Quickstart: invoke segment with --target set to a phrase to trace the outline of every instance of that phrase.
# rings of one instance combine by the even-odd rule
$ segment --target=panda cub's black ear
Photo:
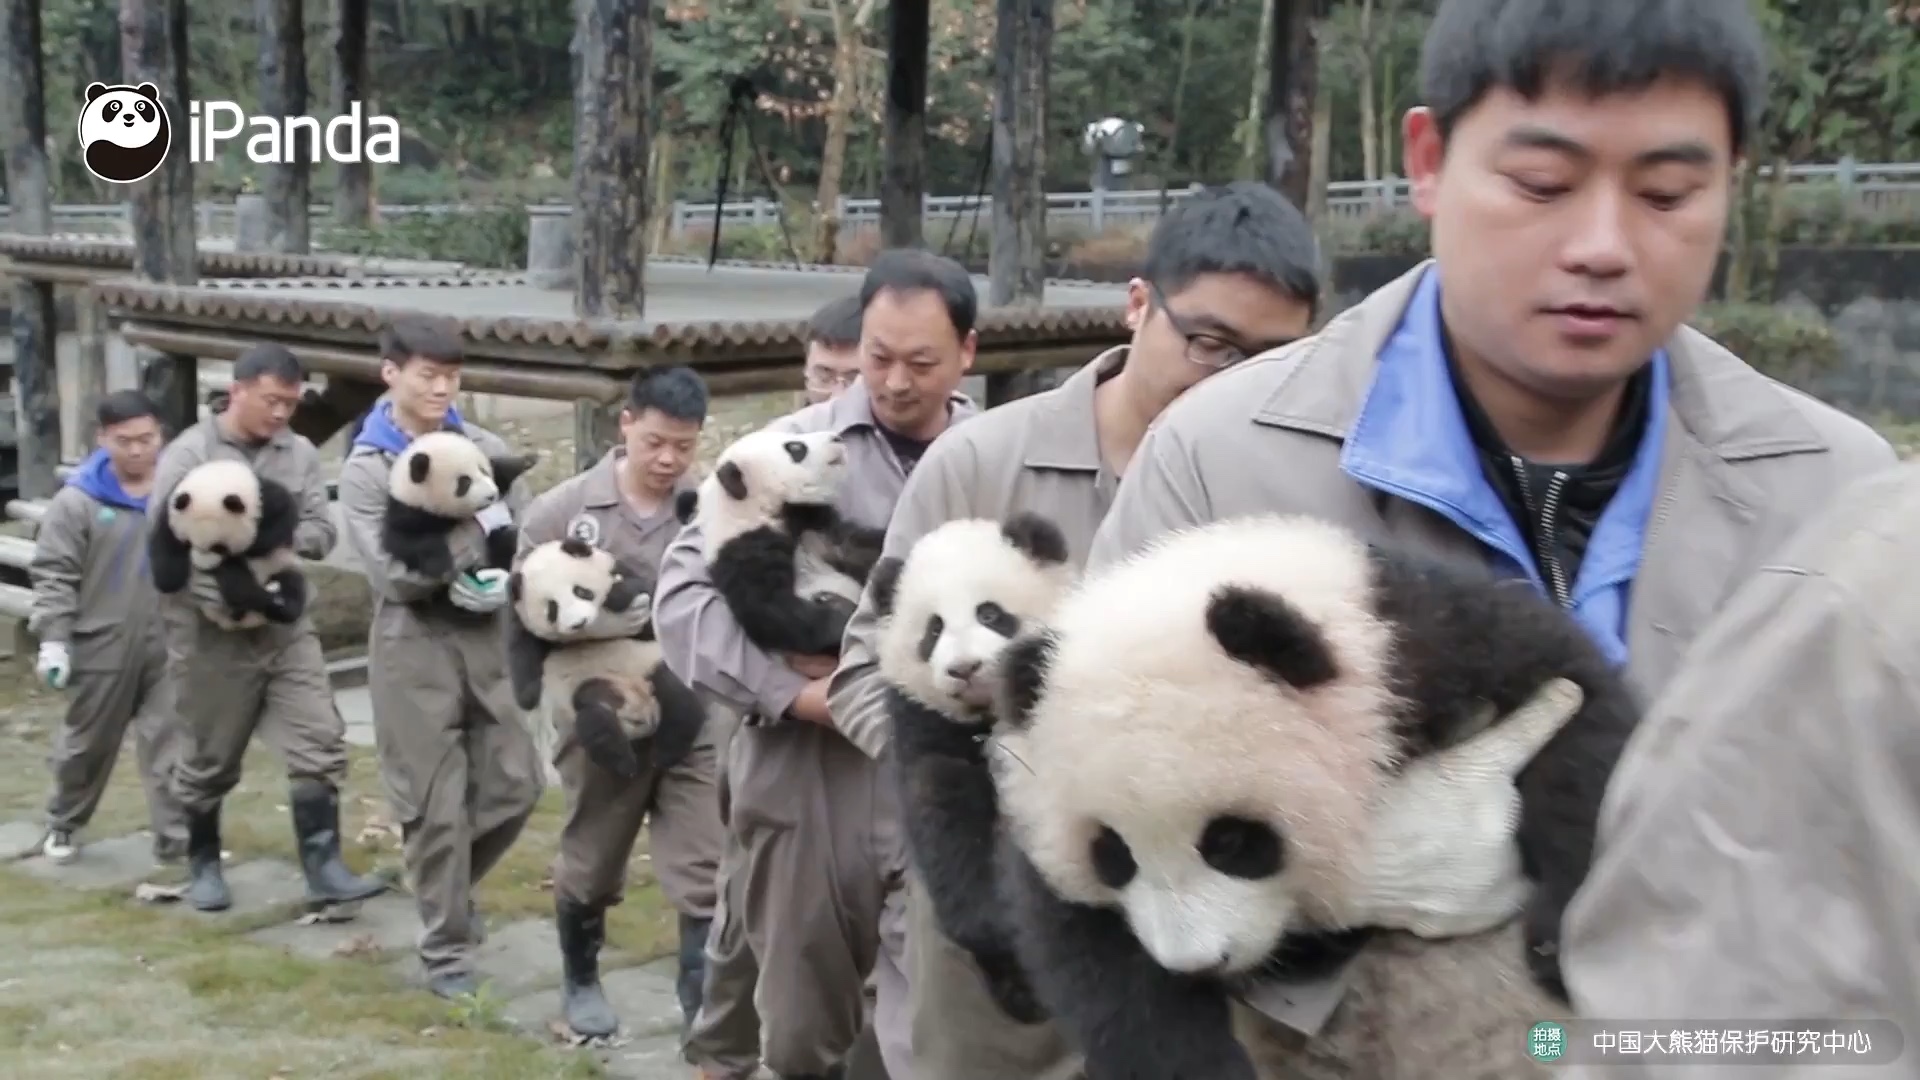
[[[1006,541],[1033,561],[1043,565],[1057,565],[1067,563],[1069,556],[1067,542],[1061,530],[1050,520],[1036,513],[1026,512],[1015,516],[1004,523],[1001,532]]]
[[[737,463],[730,461],[721,464],[715,471],[715,475],[718,479],[723,490],[734,500],[744,500],[747,496],[747,486],[743,472]]]
[[[675,515],[680,524],[685,525],[691,521],[698,509],[699,498],[697,490],[683,490],[676,496],[675,505]]]
[[[570,536],[560,541],[560,550],[571,557],[579,559],[588,559],[594,556],[597,549],[592,545],[576,537]]]
[[[1058,632],[1048,629],[1021,637],[1007,647],[1001,654],[997,662],[999,669],[999,696],[998,719],[1012,728],[1025,728],[1030,723],[1032,710],[1038,702],[1046,684],[1058,639]]]
[[[887,556],[876,563],[868,578],[868,587],[872,596],[876,613],[881,617],[888,617],[893,613],[899,579],[904,568],[904,560],[896,556]]]
[[[1339,673],[1330,644],[1317,626],[1282,596],[1265,590],[1229,584],[1214,591],[1206,612],[1206,628],[1230,657],[1259,670],[1296,689],[1307,690],[1335,680]]]

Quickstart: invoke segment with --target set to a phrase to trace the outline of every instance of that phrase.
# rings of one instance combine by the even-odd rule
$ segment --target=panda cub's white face
[[[1057,894],[1073,902],[1119,909],[1142,947],[1166,970],[1219,977],[1257,969],[1287,933],[1339,925],[1367,859],[1371,803],[1389,781],[1399,745],[1393,726],[1402,702],[1391,692],[1392,631],[1371,612],[1371,570],[1364,545],[1334,527],[1303,519],[1253,518],[1183,532],[1087,580],[1056,611],[1048,634],[1016,644],[1003,660],[1002,753],[991,756],[1000,803],[1014,840]]]
[[[257,535],[262,502],[259,478],[252,468],[243,463],[225,458],[202,463],[188,472],[174,488],[168,500],[168,525],[174,536],[197,553],[228,557],[251,548]]]
[[[829,432],[791,434],[763,429],[743,436],[723,451],[712,474],[701,484],[696,518],[712,548],[739,534],[778,521],[783,505],[832,505],[847,471],[847,451],[839,435]]]
[[[520,621],[534,636],[559,643],[585,629],[599,614],[618,578],[616,560],[609,552],[572,539],[544,542],[527,553],[513,577],[513,602]],[[650,603],[644,594],[634,602],[643,605]]]
[[[501,495],[492,464],[485,452],[467,436],[451,431],[437,431],[416,438],[395,458],[390,475],[390,493],[403,504],[452,520],[472,516],[497,502]]]
[[[881,674],[910,696],[949,716],[984,714],[994,701],[998,658],[1016,636],[1041,625],[1071,585],[1072,576],[1064,541],[1052,525],[1027,516],[1006,524],[980,518],[950,521],[929,532],[914,545],[898,569],[875,570],[890,579],[879,587],[887,593],[881,617],[876,651]]]

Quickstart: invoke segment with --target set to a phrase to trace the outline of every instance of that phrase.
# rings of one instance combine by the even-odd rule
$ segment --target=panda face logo
[[[133,183],[151,176],[165,159],[171,143],[171,131],[168,113],[159,99],[156,86],[146,81],[135,86],[92,83],[87,86],[78,125],[84,163],[90,174],[106,182],[120,184]]]
[[[595,547],[600,544],[600,530],[598,520],[589,514],[581,514],[570,520],[566,530],[567,537]]]

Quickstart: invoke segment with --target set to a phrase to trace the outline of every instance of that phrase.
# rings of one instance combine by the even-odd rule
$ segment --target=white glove
[[[449,600],[462,609],[479,614],[491,613],[503,606],[507,598],[506,580],[508,575],[505,571],[489,568],[460,575],[449,585]]]
[[[43,642],[39,647],[35,670],[37,675],[49,688],[62,691],[67,686],[72,670],[69,650],[64,642]]]
[[[473,518],[480,526],[484,534],[490,535],[498,530],[513,525],[512,515],[504,500],[493,502]]]
[[[1436,755],[1413,762],[1375,804],[1371,872],[1358,884],[1358,911],[1349,914],[1346,924],[1382,926],[1432,938],[1474,934],[1500,925],[1519,913],[1531,888],[1522,872],[1515,834],[1522,810],[1514,778],[1580,707],[1585,696],[1575,683],[1555,678],[1504,721]]]

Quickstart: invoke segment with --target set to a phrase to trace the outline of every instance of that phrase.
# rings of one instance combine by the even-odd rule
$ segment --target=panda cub
[[[984,748],[994,722],[992,679],[1000,653],[1019,634],[1045,618],[1073,581],[1067,544],[1056,525],[1036,515],[1022,514],[1004,523],[981,519],[950,520],[922,537],[904,557],[883,557],[872,574],[870,589],[878,618],[876,649],[879,671],[886,684],[892,762],[906,814],[909,849],[943,932],[972,955],[992,996],[1005,1012],[1026,1024],[1045,1019],[1016,960],[996,892],[993,857],[999,812]]]
[[[456,527],[504,498],[514,482],[534,464],[533,457],[492,459],[469,437],[454,431],[437,431],[416,438],[394,459],[389,478],[388,505],[384,519],[382,540],[385,550],[409,570],[432,578],[450,578],[455,570],[448,534]],[[518,542],[518,530],[510,525],[487,534],[487,568],[506,570],[511,566]]]
[[[829,432],[800,434],[765,430],[746,434],[723,451],[714,470],[690,500],[684,494],[676,502],[676,513],[701,527],[710,578],[749,640],[764,652],[815,655],[836,654],[869,574],[880,556],[885,530],[857,526],[841,518],[834,504],[847,467],[846,449],[838,435]]]
[[[149,538],[149,560],[155,587],[161,594],[177,594],[187,587],[193,569],[212,572],[224,602],[200,606],[206,619],[225,630],[255,629],[270,623],[291,624],[304,614],[309,593],[293,544],[301,513],[296,498],[285,486],[260,476],[248,465],[236,460],[218,459],[201,463],[186,474],[158,507]]]
[[[617,563],[612,554],[574,538],[534,546],[508,580],[512,616],[507,622],[507,664],[517,703],[530,716],[547,761],[558,731],[571,729],[588,758],[617,777],[635,778],[646,768],[667,769],[684,759],[701,731],[705,711],[699,699],[667,669],[649,624],[636,638],[583,641],[578,635],[605,609],[619,614],[634,604],[650,604],[649,578]]]
[[[1595,644],[1569,616],[1522,583],[1496,581],[1484,571],[1372,546],[1336,526],[1302,517],[1237,519],[1171,535],[1129,561],[1087,578],[1056,610],[1049,626],[1003,654],[1000,740],[1007,752],[991,759],[1010,843],[1001,850],[1019,953],[1041,999],[1086,1054],[1088,1078],[1255,1077],[1247,1051],[1232,1037],[1231,997],[1407,936],[1343,930],[1367,853],[1369,808],[1406,762],[1456,744],[1511,713],[1557,676],[1581,687],[1584,705],[1517,774],[1519,862],[1534,887],[1502,960],[1501,984],[1527,983],[1565,1002],[1556,955],[1562,913],[1588,870],[1605,783],[1640,714],[1637,702]],[[1391,1001],[1347,1001],[1331,1023],[1373,1025],[1354,1034],[1401,1064],[1358,1068],[1356,1077],[1515,1075],[1446,1056],[1484,1053],[1437,1030],[1390,1030]],[[1433,990],[1405,972],[1366,991],[1381,997]],[[1500,1016],[1501,1029],[1524,1030],[1539,1014]],[[1483,1007],[1476,992],[1459,989],[1454,1012]],[[1482,1023],[1455,1016],[1442,1027]]]

